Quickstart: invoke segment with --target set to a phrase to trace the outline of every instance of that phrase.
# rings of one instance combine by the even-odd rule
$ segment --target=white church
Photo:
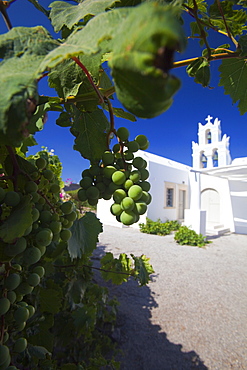
[[[220,120],[209,115],[205,120],[206,124],[198,123],[198,143],[192,142],[192,153],[193,163],[191,167],[163,157],[139,150],[137,155],[143,157],[148,163],[147,168],[150,174],[149,180],[151,188],[152,201],[146,213],[140,217],[139,223],[128,227],[139,228],[138,224],[146,221],[146,217],[154,221],[158,219],[164,222],[168,220],[176,220],[196,231],[205,235],[217,235],[227,232],[247,234],[247,157],[231,159],[229,147],[229,138],[224,134],[222,138]],[[97,207],[97,216],[103,224],[123,227],[110,212],[110,201],[100,200]]]

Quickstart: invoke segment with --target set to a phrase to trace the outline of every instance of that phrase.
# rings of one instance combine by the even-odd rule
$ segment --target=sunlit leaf
[[[84,216],[74,222],[73,226],[71,228],[72,236],[68,242],[68,249],[71,259],[80,258],[83,254],[87,255],[91,255],[93,251],[96,247],[96,243],[98,242],[98,236],[101,231],[102,233],[102,225],[93,212],[87,212]]]
[[[187,69],[186,70],[189,76],[194,77],[195,82],[201,84],[202,84],[203,87],[205,87],[209,85],[210,77],[210,73],[209,62],[204,58],[198,58],[188,65]]]
[[[132,254],[131,253],[131,257],[134,259],[135,263],[135,274],[134,274],[136,278],[139,282],[141,286],[147,284],[150,280],[150,274],[154,273],[153,267],[150,265],[149,260],[151,260],[144,255],[137,257]]]
[[[101,273],[103,278],[107,281],[111,280],[113,283],[119,285],[127,281],[130,275],[131,265],[131,260],[130,260],[125,253],[120,254],[119,258],[114,258],[113,254],[111,252],[107,252],[101,259],[101,266],[102,270]]]
[[[69,29],[70,29],[87,15],[95,15],[104,12],[108,8],[115,4],[116,0],[86,0],[76,5],[67,3],[63,1],[56,1],[50,4],[51,9],[50,16],[52,24],[54,28],[55,32],[59,32],[64,25]]]
[[[233,103],[238,102],[238,106],[239,110],[242,115],[247,112],[247,91],[246,87],[247,73],[247,65],[245,59],[228,59],[223,61],[219,68],[220,74],[220,81],[219,85],[224,87],[225,94],[229,94],[231,96]]]

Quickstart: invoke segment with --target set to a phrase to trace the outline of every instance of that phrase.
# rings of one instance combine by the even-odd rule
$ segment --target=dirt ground
[[[156,273],[152,275],[152,280],[146,287],[139,287],[136,281],[131,280],[120,286],[115,286],[109,283],[110,294],[118,299],[120,303],[117,326],[113,334],[114,339],[123,353],[118,357],[121,361],[121,370],[175,370],[204,369],[216,370],[247,369],[247,235],[230,234],[216,238],[204,249],[187,246],[179,246],[174,240],[172,235],[163,237],[144,234],[130,228],[120,229],[113,227],[105,226],[100,238],[94,261],[108,250],[117,255],[122,252],[129,254],[133,253],[137,256],[144,254],[149,257]]]

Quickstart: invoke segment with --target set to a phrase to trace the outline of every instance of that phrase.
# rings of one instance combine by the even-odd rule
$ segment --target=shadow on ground
[[[154,294],[148,286],[139,287],[136,281],[131,280],[119,286],[104,282],[101,278],[99,273],[95,271],[95,280],[109,289],[110,297],[116,297],[120,303],[118,313],[117,325],[113,334],[113,337],[122,353],[117,359],[121,362],[120,370],[189,370],[193,369],[204,370],[209,369],[203,363],[198,354],[194,351],[186,352],[183,351],[182,345],[173,343],[168,340],[166,333],[161,331],[160,325],[153,325],[150,320],[152,316],[152,312],[158,306],[155,300]],[[98,245],[92,260],[95,267],[100,267],[100,259],[105,253],[106,246],[102,245]],[[163,313],[165,318],[166,312]],[[155,282],[155,274],[153,278]]]

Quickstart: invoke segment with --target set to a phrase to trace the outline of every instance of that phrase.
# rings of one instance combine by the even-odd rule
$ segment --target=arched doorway
[[[207,226],[211,225],[213,226],[219,224],[220,224],[220,197],[218,192],[214,189],[206,189],[201,192],[201,208],[202,210],[206,210],[206,222]]]

